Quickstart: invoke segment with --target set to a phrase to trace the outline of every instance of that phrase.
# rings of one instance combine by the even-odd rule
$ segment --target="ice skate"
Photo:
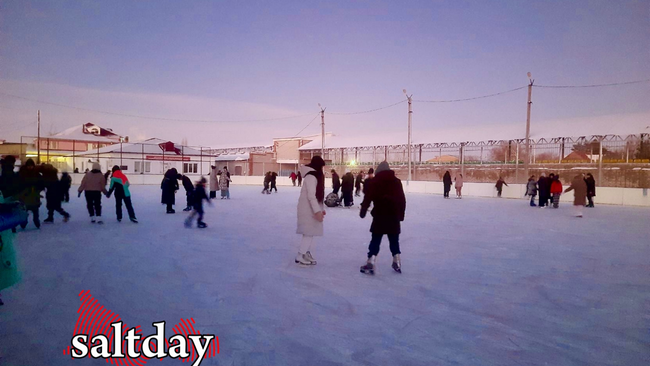
[[[203,222],[198,222],[197,224],[197,228],[207,228],[207,224],[206,224]]]
[[[298,253],[298,254],[295,259],[295,263],[303,265],[311,265],[312,263],[308,258],[306,254],[304,254]]]
[[[312,265],[316,265],[317,263],[316,261],[311,254],[310,251],[307,251],[305,255],[307,259],[311,262]]]
[[[138,222],[136,218],[134,217],[129,219],[131,220],[130,221],[137,224]]]
[[[70,217],[70,215],[66,215],[65,217],[64,215],[63,222],[66,223],[69,221]]]
[[[51,217],[46,218],[43,222],[46,223],[53,223],[53,218]]]
[[[189,207],[184,208],[183,211],[186,212],[193,210],[192,209],[192,208],[188,206]]]
[[[97,224],[101,224],[99,225],[103,224],[103,222],[100,215],[99,217],[98,215],[97,220]]]
[[[91,223],[94,223],[92,224],[96,223],[96,221],[94,217],[91,217]]]
[[[401,265],[400,254],[397,254],[393,256],[392,268],[393,268],[396,272],[401,273]]]
[[[368,258],[367,263],[364,265],[360,267],[360,272],[363,273],[373,275],[375,274],[375,262],[376,256],[370,256],[372,257]]]

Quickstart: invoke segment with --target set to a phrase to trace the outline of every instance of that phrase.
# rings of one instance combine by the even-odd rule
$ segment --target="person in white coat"
[[[324,206],[325,188],[325,181],[323,170],[325,163],[320,156],[314,156],[309,164],[301,167],[301,172],[303,177],[303,183],[300,194],[297,207],[297,233],[302,235],[299,251],[295,259],[295,263],[306,265],[315,265],[316,261],[312,255],[314,236],[323,236],[323,221],[325,214]]]
[[[216,193],[219,189],[219,179],[218,172],[216,168],[217,167],[213,165],[212,167],[211,165],[211,170],[209,176],[209,185],[210,191],[209,195],[210,199],[212,199],[216,198]]]

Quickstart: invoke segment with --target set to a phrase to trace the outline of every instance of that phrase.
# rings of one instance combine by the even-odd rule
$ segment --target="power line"
[[[646,79],[642,80],[638,80],[634,81],[622,82],[603,84],[578,85],[533,85],[533,87],[546,88],[586,88],[605,87],[614,86],[627,85],[641,83],[650,82],[650,79]]]
[[[436,103],[445,103],[460,102],[486,98],[497,96],[509,93],[523,89],[527,87],[528,86],[523,86],[521,87],[520,87],[509,90],[496,93],[480,96],[468,98],[459,99],[443,100],[414,100],[415,102]]]
[[[328,112],[328,114],[337,115],[351,115],[369,113],[373,112],[392,107],[398,105],[407,101],[406,99],[389,105],[369,110],[355,112],[337,113],[332,112]]]
[[[316,114],[309,123],[298,132],[291,137],[289,138],[295,138],[299,137],[299,135],[313,123],[320,114],[320,112]],[[283,146],[290,141],[286,141],[278,146],[278,148]]]
[[[56,103],[34,99],[24,97],[7,93],[1,92],[0,93],[2,95],[34,102],[72,109],[96,113],[142,119],[167,121],[178,122],[216,123],[252,122],[259,122],[274,121],[304,117],[313,115],[311,113],[307,114],[274,118],[264,119],[238,120],[203,120],[179,119],[145,116],[112,112],[72,106]]]

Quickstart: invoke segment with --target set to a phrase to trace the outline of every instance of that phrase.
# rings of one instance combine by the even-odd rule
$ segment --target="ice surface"
[[[58,216],[55,224],[19,233],[16,242],[24,281],[19,286],[1,291],[5,305],[0,308],[0,365],[106,365],[105,360],[72,360],[61,351],[70,344],[79,306],[78,294],[86,289],[105,306],[119,314],[128,326],[142,325],[145,336],[153,332],[153,321],[167,320],[169,333],[178,319],[193,317],[199,330],[219,336],[221,353],[202,365],[650,365],[650,230],[648,209],[608,206],[586,209],[585,219],[571,217],[570,202],[562,202],[559,210],[531,208],[522,200],[468,198],[446,200],[434,195],[407,195],[407,215],[401,238],[403,275],[392,272],[387,240],[383,241],[375,277],[358,273],[366,254],[371,219],[360,220],[357,209],[328,209],[324,237],[317,240],[317,266],[304,268],[292,263],[300,240],[295,233],[295,209],[299,188],[281,187],[278,194],[260,195],[261,187],[233,186],[230,201],[217,200],[206,211],[207,229],[183,229],[184,213],[165,215],[158,186],[133,186],[132,193],[139,224],[115,221],[114,200],[103,200],[105,225],[90,225],[82,197],[64,206],[73,216],[65,225]],[[150,364],[181,364],[180,360],[164,359]],[[185,202],[181,189],[176,201]]]

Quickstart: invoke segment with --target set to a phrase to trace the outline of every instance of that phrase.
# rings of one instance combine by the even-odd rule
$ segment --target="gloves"
[[[79,191],[78,194],[78,198],[81,197],[81,193],[83,193]]]
[[[367,211],[368,210],[361,210],[359,215],[361,219],[365,218]]]

